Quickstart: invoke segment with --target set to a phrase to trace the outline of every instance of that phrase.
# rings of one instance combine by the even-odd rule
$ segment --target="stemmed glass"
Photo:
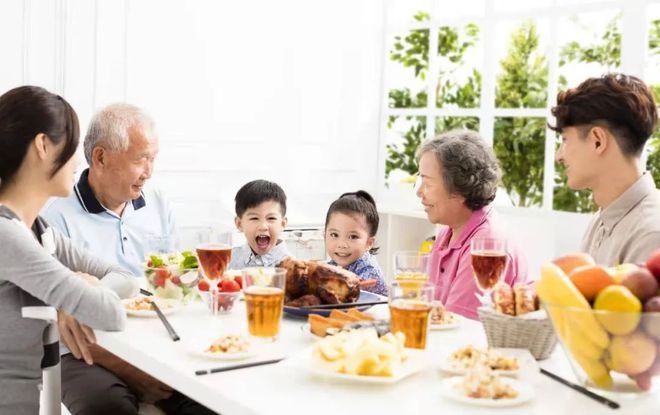
[[[218,308],[215,303],[218,301],[218,282],[224,274],[231,259],[232,247],[231,236],[231,232],[222,232],[215,234],[212,242],[204,243],[197,246],[196,250],[202,276],[209,284],[209,301],[212,301],[211,310],[215,313]],[[206,295],[202,294],[203,298]]]
[[[478,237],[471,240],[471,251],[472,267],[478,288],[483,292],[482,297],[475,293],[482,303],[487,304],[491,302],[491,293],[493,288],[501,278],[505,271],[507,264],[507,248],[506,241],[500,238],[488,237]]]

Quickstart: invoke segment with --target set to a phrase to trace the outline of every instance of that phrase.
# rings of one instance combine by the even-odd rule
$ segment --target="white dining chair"
[[[30,306],[21,308],[23,318],[43,320],[48,323],[43,335],[44,353],[41,364],[42,372],[42,378],[40,404],[40,415],[61,415],[63,406],[61,403],[61,374],[59,340],[59,335],[57,321],[57,312],[55,308],[47,306]]]

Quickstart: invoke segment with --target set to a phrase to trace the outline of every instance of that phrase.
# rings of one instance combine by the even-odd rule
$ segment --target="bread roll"
[[[501,313],[514,316],[515,314],[515,309],[514,294],[512,288],[507,283],[503,282],[498,282],[493,289],[493,301],[495,305],[495,309]]]
[[[515,299],[515,309],[516,315],[523,315],[536,310],[537,308],[537,301],[536,294],[531,286],[524,284],[516,283],[513,288]]]

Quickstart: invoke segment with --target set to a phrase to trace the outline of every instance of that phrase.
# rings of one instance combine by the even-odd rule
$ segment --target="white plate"
[[[494,350],[499,352],[505,356],[517,358],[519,366],[518,370],[507,371],[503,370],[495,370],[494,372],[500,375],[505,376],[519,377],[523,373],[536,373],[539,371],[538,364],[528,349],[506,348],[494,348]],[[454,349],[442,359],[439,367],[441,371],[453,375],[463,375],[469,370],[455,367],[450,360],[451,354],[453,351],[458,350],[458,348]]]
[[[457,314],[449,312],[452,314],[454,314],[455,318],[455,322],[448,324],[436,324],[430,323],[429,327],[431,331],[432,330],[448,330],[453,329],[459,327],[462,323],[463,317]]]
[[[180,309],[183,306],[179,300],[170,299],[154,298],[153,299],[162,311],[164,315],[168,315],[173,313]],[[123,305],[126,312],[128,316],[154,318],[158,317],[157,313],[152,310],[130,310],[126,308],[126,305],[134,302],[136,298],[126,299],[122,300]]]
[[[422,370],[425,366],[425,360],[424,351],[415,349],[406,349],[408,355],[408,359],[402,366],[399,372],[390,377],[352,375],[333,372],[315,366],[312,357],[312,350],[311,348],[304,351],[298,355],[288,359],[288,363],[296,367],[307,371],[319,377],[353,383],[392,384],[396,383]]]
[[[441,385],[441,391],[444,396],[459,402],[477,406],[488,407],[507,407],[519,405],[526,403],[534,398],[534,391],[530,385],[510,378],[500,378],[500,381],[509,385],[516,390],[519,394],[516,398],[508,399],[500,399],[472,398],[464,395],[456,386],[462,382],[463,377],[451,377],[442,380]]]
[[[214,339],[202,338],[195,339],[189,340],[184,343],[184,347],[187,352],[198,357],[214,360],[226,361],[247,359],[257,355],[257,353],[254,345],[251,345],[246,352],[234,353],[215,353],[206,351],[210,346]]]

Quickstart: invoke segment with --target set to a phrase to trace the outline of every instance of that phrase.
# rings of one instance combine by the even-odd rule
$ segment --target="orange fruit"
[[[589,254],[585,253],[573,253],[575,254],[570,254],[559,257],[552,261],[556,265],[564,271],[568,275],[576,268],[583,266],[591,265],[595,265],[595,261]]]
[[[593,301],[600,292],[606,287],[615,283],[614,279],[608,268],[602,266],[592,265],[586,265],[573,269],[569,275],[570,279],[573,283],[589,302]]]

